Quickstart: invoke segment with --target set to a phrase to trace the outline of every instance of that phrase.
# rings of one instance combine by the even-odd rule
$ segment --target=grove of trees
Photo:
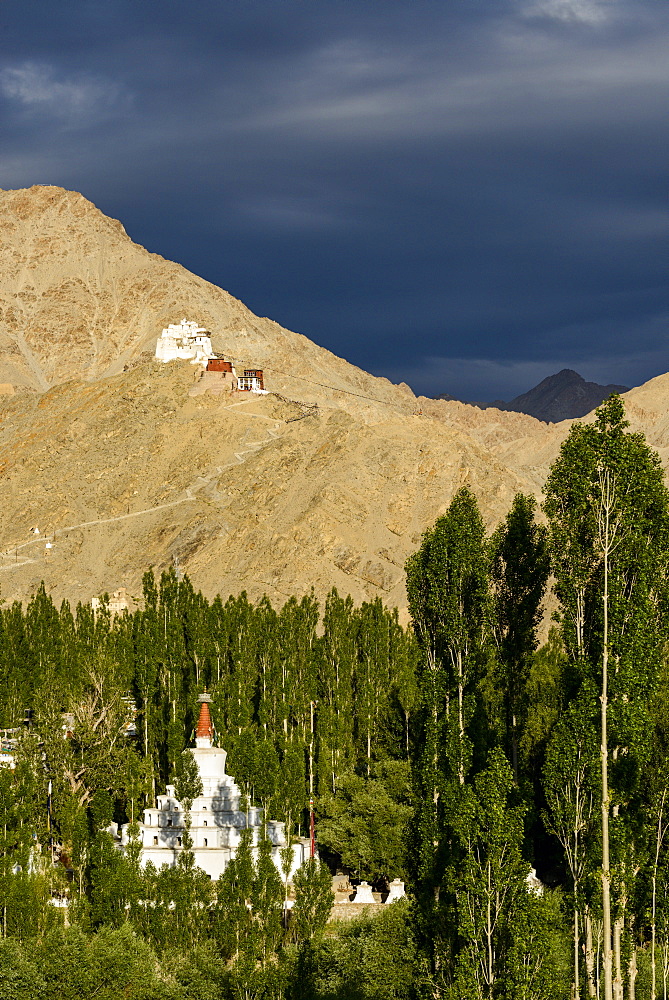
[[[15,770],[0,769],[0,990],[5,997],[102,995],[249,998],[417,998],[527,1000],[667,998],[669,970],[669,500],[659,459],[627,426],[621,399],[610,397],[592,423],[574,425],[548,478],[542,512],[531,497],[517,495],[504,522],[488,536],[474,494],[462,487],[407,563],[408,628],[379,599],[358,607],[332,590],[321,608],[312,593],[276,608],[266,599],[252,604],[245,595],[209,601],[174,573],[146,573],[137,611],[116,617],[85,605],[56,607],[42,586],[28,605],[0,608],[0,727],[19,728]],[[285,886],[263,843],[254,854],[247,840],[217,884],[195,868],[187,836],[176,868],[141,869],[136,837],[122,856],[107,830],[112,820],[135,824],[168,781],[180,782],[184,799],[197,794],[184,752],[195,724],[198,692],[210,691],[214,721],[232,773],[248,798],[285,823],[290,837],[308,834],[308,799],[314,798],[319,852],[329,866],[378,883],[398,877],[407,882],[408,898],[362,920],[329,924],[331,875],[322,863],[310,862],[295,877],[292,919],[283,917]],[[527,881],[533,867],[543,886]]]

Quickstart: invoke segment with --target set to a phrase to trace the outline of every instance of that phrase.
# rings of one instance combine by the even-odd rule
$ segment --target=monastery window
[[[207,838],[204,838],[204,847],[206,847],[208,846],[208,842]]]
[[[180,848],[182,845],[182,839],[183,838],[179,837],[177,839],[177,844]]]
[[[173,818],[169,817],[167,819],[167,826],[172,826],[172,819]]]
[[[153,838],[153,844],[154,846],[158,846],[158,838],[159,837],[155,836]]]
[[[203,823],[204,826],[206,827],[208,825],[207,820],[204,820]]]

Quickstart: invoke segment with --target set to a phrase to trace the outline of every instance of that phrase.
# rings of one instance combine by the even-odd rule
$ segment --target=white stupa
[[[252,829],[253,844],[257,846],[262,830],[262,810],[255,806],[240,810],[241,791],[231,776],[225,772],[227,752],[213,745],[214,730],[209,709],[210,695],[204,694],[200,696],[200,712],[196,731],[195,746],[191,751],[197,764],[203,788],[202,794],[193,801],[191,812],[191,834],[195,864],[216,880],[235,856],[244,828]],[[139,833],[142,846],[141,865],[145,866],[150,860],[158,869],[163,865],[175,866],[182,847],[184,828],[184,809],[175,796],[174,786],[166,785],[166,794],[157,796],[157,806],[145,810]],[[272,856],[279,872],[283,875],[279,851],[286,843],[284,823],[270,820],[267,824],[267,835],[273,845]],[[293,844],[293,861],[290,877],[308,856],[309,840]],[[128,843],[127,826],[120,837],[122,847]]]
[[[183,318],[179,324],[171,324],[163,330],[157,341],[155,355],[156,359],[165,362],[181,359],[190,361],[194,364],[202,364],[206,366],[207,361],[212,355],[211,336],[205,328],[199,327],[197,323]]]

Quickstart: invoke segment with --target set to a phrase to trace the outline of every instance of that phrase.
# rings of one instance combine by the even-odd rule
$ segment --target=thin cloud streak
[[[27,61],[18,65],[4,67],[0,72],[0,89],[6,98],[17,103],[29,112],[48,115],[59,120],[65,120],[83,127],[100,118],[118,103],[121,91],[117,85],[88,74],[69,78],[59,75],[54,66]]]
[[[617,11],[618,4],[616,0],[532,0],[528,3],[524,2],[521,8],[523,15],[527,17],[541,17],[569,23],[581,23],[589,25],[599,25],[609,20]]]

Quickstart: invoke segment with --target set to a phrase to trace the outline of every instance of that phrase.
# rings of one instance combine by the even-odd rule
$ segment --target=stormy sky
[[[669,4],[664,0],[387,0],[71,0],[0,0],[0,188],[47,183],[78,190],[124,224],[132,239],[224,287],[251,307],[367,369],[425,393],[448,392],[467,399],[511,398],[564,366],[592,380],[635,385],[669,369],[667,278],[669,112]]]

